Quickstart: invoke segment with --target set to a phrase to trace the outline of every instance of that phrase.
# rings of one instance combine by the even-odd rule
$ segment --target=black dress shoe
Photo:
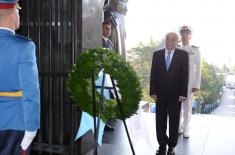
[[[113,127],[108,124],[106,124],[105,127],[104,131],[105,129],[105,131],[109,131],[113,132],[115,130],[114,127]]]
[[[156,155],[166,155],[166,147],[158,147],[160,148],[156,151]]]
[[[175,148],[173,147],[169,147],[167,153],[167,155],[175,155]]]

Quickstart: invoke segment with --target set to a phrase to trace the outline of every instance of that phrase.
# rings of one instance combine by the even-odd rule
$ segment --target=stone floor
[[[235,117],[235,90],[227,89],[225,92],[224,90],[224,94],[222,98],[220,106],[212,113],[215,115],[226,116],[230,116]]]
[[[191,131],[191,137],[187,139],[182,137],[180,134],[179,136],[178,144],[176,148],[176,155],[235,155],[235,93],[231,90],[227,90],[224,94],[221,105],[211,115],[207,115],[197,114],[192,116]],[[127,121],[129,132],[130,132],[136,155],[154,155],[156,150],[158,146],[156,139],[155,128],[155,120],[154,114],[141,112]],[[122,121],[114,121],[113,124],[116,128],[115,132],[105,132],[103,139],[103,145],[99,147],[99,155],[132,155]],[[92,150],[85,155],[92,155],[93,151]]]

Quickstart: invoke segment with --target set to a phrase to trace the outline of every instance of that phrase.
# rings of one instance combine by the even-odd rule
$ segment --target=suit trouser
[[[22,152],[21,143],[24,136],[24,131],[7,130],[3,130],[5,131],[0,131],[0,155],[22,155]],[[28,148],[26,154],[29,155],[30,149],[31,148]]]
[[[156,125],[157,139],[160,146],[160,147],[164,147],[167,145],[170,147],[175,147],[177,144],[178,138],[178,134],[179,122],[180,116],[181,104],[178,100],[178,98],[176,99],[170,99],[172,100],[166,99],[158,99],[157,102],[156,121]],[[167,129],[167,115],[169,118],[169,138],[166,133]]]
[[[190,127],[190,124],[192,112],[192,105],[194,93],[193,92],[189,92],[187,96],[188,96],[186,100],[182,102],[181,116],[180,119],[180,127],[183,128],[184,133],[185,131],[189,131]]]

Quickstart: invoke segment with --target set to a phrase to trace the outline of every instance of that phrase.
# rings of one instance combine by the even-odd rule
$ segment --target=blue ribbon
[[[93,117],[86,112],[82,112],[82,115],[79,129],[78,130],[75,140],[79,139],[82,136],[90,130],[92,130],[94,133],[94,121]],[[99,145],[102,145],[102,140],[105,124],[100,118],[100,126],[98,136],[98,141]],[[97,127],[98,120],[97,116],[96,119],[96,125]]]

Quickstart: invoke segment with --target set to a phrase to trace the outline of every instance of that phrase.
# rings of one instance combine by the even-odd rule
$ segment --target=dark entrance
[[[75,18],[76,20],[79,13],[75,14],[71,12],[78,10],[76,1],[70,0],[63,1],[43,0],[26,0],[21,4],[22,8],[21,15],[21,27],[20,32],[24,35],[30,37],[36,43],[37,49],[37,58],[40,75],[41,99],[41,126],[40,133],[33,146],[33,150],[40,150],[40,152],[35,151],[31,154],[46,154],[46,152],[65,154],[79,154],[75,153],[79,150],[79,145],[74,143],[74,135],[79,123],[79,112],[75,110],[66,92],[65,82],[68,72],[75,60],[76,55],[78,55],[80,50],[74,50],[78,49],[79,45],[74,43],[79,39],[75,32],[78,29],[75,24]]]
[[[81,52],[88,48],[94,48],[102,45],[102,24],[104,13],[104,11],[111,11],[113,22],[113,35],[112,40],[115,46],[115,50],[124,57],[126,57],[124,39],[125,41],[124,21],[124,17],[127,10],[126,7],[127,0],[116,0],[112,1],[108,0],[91,1],[85,0],[23,0],[19,2],[22,8],[20,12],[21,16],[21,27],[18,32],[19,33],[30,38],[35,42],[37,49],[37,57],[40,76],[41,100],[41,128],[32,148],[32,155],[39,155],[55,154],[66,155],[76,155],[83,154],[92,148],[93,136],[88,136],[81,139],[76,144],[75,137],[79,124],[81,112],[74,107],[66,91],[66,80],[69,72],[72,66]]]
[[[87,2],[82,5],[82,0],[25,0],[20,2],[22,7],[21,14],[21,27],[18,33],[22,34],[31,38],[35,43],[37,47],[37,57],[40,76],[41,100],[41,128],[32,148],[32,154],[36,155],[40,154],[45,155],[49,154],[76,155],[81,154],[81,142],[75,143],[75,135],[79,124],[80,116],[80,112],[72,104],[66,90],[66,79],[71,68],[79,54],[83,50],[91,46],[96,47],[97,45],[101,45],[102,5],[97,2]],[[99,25],[96,28],[89,32],[89,26]],[[90,8],[94,8],[91,14],[89,9],[82,10],[83,7]],[[85,15],[87,11],[87,16],[82,18],[81,14]],[[90,20],[90,18],[95,18],[95,20]],[[98,17],[97,17],[93,14],[98,14]]]

